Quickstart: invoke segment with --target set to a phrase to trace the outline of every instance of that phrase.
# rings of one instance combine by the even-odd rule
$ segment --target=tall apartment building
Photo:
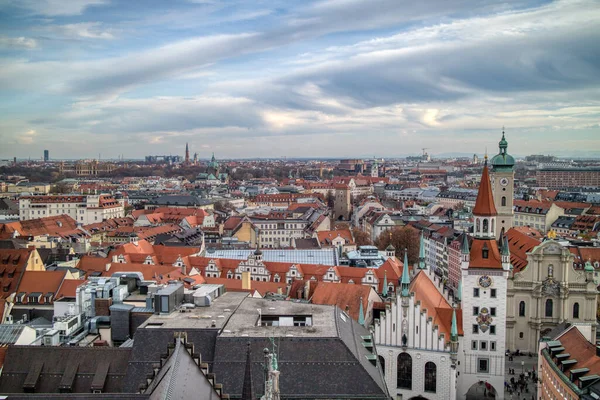
[[[124,205],[111,195],[103,194],[99,195],[56,195],[34,196],[24,196],[19,199],[19,213],[21,221],[66,214],[72,218],[78,223],[85,225],[113,218],[120,218],[124,217]]]
[[[600,187],[600,168],[542,168],[536,172],[537,186],[546,187],[552,189],[574,188],[583,187]]]

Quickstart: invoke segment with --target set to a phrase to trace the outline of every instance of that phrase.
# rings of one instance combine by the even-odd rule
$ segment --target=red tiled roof
[[[440,333],[444,333],[446,342],[450,340],[452,312],[452,307],[427,275],[426,271],[420,271],[412,281],[409,290],[415,295],[415,299],[421,303],[421,310],[427,312],[428,317],[432,318],[433,325],[438,325]],[[463,336],[462,321],[462,313],[460,309],[456,309],[457,319],[458,334]]]
[[[331,244],[332,240],[333,240],[339,237],[343,238],[346,242],[346,244],[350,244],[354,243],[354,241],[350,229],[339,229],[341,230],[323,231],[317,232],[318,240],[323,245],[327,245]]]
[[[566,332],[557,338],[564,349],[563,354],[569,353],[570,355],[569,359],[577,360],[577,363],[571,367],[571,370],[583,368],[588,368],[589,371],[578,377],[600,374],[600,358],[596,352],[596,346],[588,341],[575,325]]]
[[[531,251],[535,247],[541,243],[540,241],[535,238],[523,233],[522,231],[511,227],[506,233],[506,236],[508,240],[511,257],[511,263],[514,268],[514,272],[518,272],[524,269],[528,265],[526,253]]]
[[[372,287],[368,285],[361,285],[341,283],[335,283],[319,282],[310,300],[313,304],[328,305],[337,305],[340,309],[345,310],[349,306],[348,313],[353,320],[358,320],[359,315],[360,303],[362,297],[364,315],[367,315],[369,297]]]
[[[480,239],[474,239],[471,244],[469,268],[499,269],[502,269],[501,257],[496,240]],[[487,247],[488,251],[488,257],[483,259],[483,250]]]
[[[87,281],[76,279],[65,279],[55,297],[55,301],[64,297],[71,298],[76,297],[76,290],[78,286],[83,284]]]
[[[63,232],[70,231],[77,229],[76,221],[68,215],[62,215],[42,218],[22,221],[18,221],[0,225],[0,239],[7,239],[12,237],[16,230],[21,236],[57,235]]]
[[[497,211],[494,204],[491,187],[487,163],[486,163],[483,169],[480,186],[479,189],[478,194],[473,211],[473,215],[478,216],[493,216],[497,215]]]
[[[16,291],[18,293],[27,293],[23,299],[23,303],[28,303],[27,295],[33,293],[41,293],[41,297],[39,301],[40,304],[45,304],[45,296],[48,292],[53,294],[53,301],[60,288],[66,274],[66,271],[57,271],[25,271]]]
[[[17,286],[26,268],[29,259],[34,249],[0,249],[0,299],[5,299],[13,293],[16,292]]]

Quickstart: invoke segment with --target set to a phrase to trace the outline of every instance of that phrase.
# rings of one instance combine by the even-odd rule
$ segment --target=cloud
[[[9,3],[15,6],[29,10],[37,15],[54,16],[61,16],[80,15],[89,7],[94,6],[105,5],[110,2],[107,0],[18,0]]]
[[[61,25],[49,25],[42,28],[42,30],[63,38],[74,38],[79,39],[83,38],[88,39],[115,39],[114,30],[110,29],[103,29],[101,22],[82,22],[78,23]]]
[[[23,37],[11,37],[0,35],[0,48],[22,49],[33,49],[38,47],[38,43],[35,39]]]

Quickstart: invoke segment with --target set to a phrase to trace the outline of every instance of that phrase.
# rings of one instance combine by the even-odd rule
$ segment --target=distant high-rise
[[[48,162],[49,160],[49,150],[44,150],[44,162]]]

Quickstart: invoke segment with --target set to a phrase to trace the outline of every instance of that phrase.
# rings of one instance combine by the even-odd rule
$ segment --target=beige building
[[[587,339],[595,342],[596,334],[596,313],[598,293],[593,278],[594,271],[592,266],[583,270],[575,270],[573,266],[573,256],[569,249],[552,240],[547,240],[527,254],[527,266],[509,278],[507,293],[507,325],[506,348],[512,351],[517,350],[537,353],[539,340],[560,323],[567,321],[575,325],[586,334]]]
[[[546,233],[550,230],[553,223],[561,216],[565,215],[565,210],[553,203],[549,202],[541,202],[536,200],[528,201],[518,200],[515,201],[514,214],[514,226],[528,226],[537,229],[542,233]]]
[[[24,182],[20,182],[16,184],[10,184],[6,185],[6,192],[13,194],[29,193],[36,194],[47,194],[50,192],[51,186],[49,183],[38,183]]]

